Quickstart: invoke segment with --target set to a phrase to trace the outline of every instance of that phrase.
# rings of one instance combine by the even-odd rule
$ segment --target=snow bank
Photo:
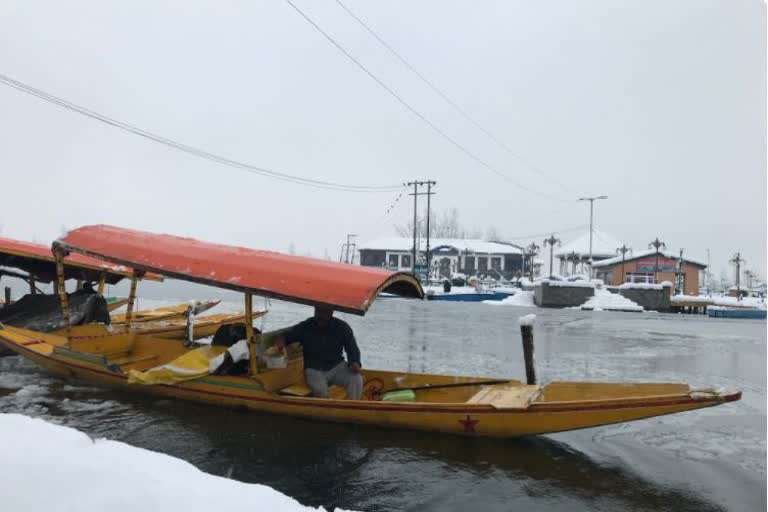
[[[596,284],[592,282],[576,281],[562,281],[547,279],[543,279],[539,282],[546,283],[550,286],[555,287],[573,287],[594,288]]]
[[[83,512],[107,510],[111,512],[162,511],[208,512],[255,511],[286,512],[291,511],[324,510],[307,507],[267,486],[256,484],[248,484],[204,473],[185,461],[166,455],[135,447],[119,442],[100,439],[94,441],[81,431],[17,414],[0,414],[0,436],[4,441],[0,446],[0,476],[3,510],[69,510]]]
[[[531,307],[535,307],[534,300],[534,293],[531,291],[526,291],[522,290],[517,293],[502,300],[496,301],[494,300],[482,301],[482,303],[496,306],[512,306]]]
[[[595,295],[582,305],[580,309],[588,310],[601,311],[605,310],[609,311],[613,310],[620,311],[635,311],[639,312],[645,309],[632,301],[618,294],[612,293],[604,289],[595,289]]]
[[[618,288],[623,289],[643,289],[662,290],[666,287],[662,284],[644,283],[624,283],[620,285],[619,284]]]

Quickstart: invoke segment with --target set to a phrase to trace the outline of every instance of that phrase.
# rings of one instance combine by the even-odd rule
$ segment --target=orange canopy
[[[164,234],[157,234],[105,225],[78,227],[54,242],[54,246],[173,278],[310,305],[324,305],[346,312],[363,315],[379,292],[387,292],[406,297],[422,298],[423,294],[420,284],[411,274],[387,271],[382,269],[331,262],[313,258],[218,244]]]
[[[56,278],[55,259],[49,246],[35,243],[0,237],[0,265],[24,270],[38,281],[49,282]],[[133,270],[121,265],[117,265],[78,254],[73,254],[65,258],[65,278],[70,279],[80,279],[90,281],[97,281],[102,273],[105,274],[105,282],[112,284],[119,282],[123,277],[131,277]],[[160,276],[148,274],[143,279],[161,280]]]

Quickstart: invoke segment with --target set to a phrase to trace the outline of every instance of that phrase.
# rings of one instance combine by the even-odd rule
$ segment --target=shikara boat
[[[23,311],[19,308],[20,302],[12,303],[4,307],[0,320],[7,323],[29,327],[23,319],[25,312],[28,320],[30,316],[43,315],[44,310],[26,309],[30,303],[43,307],[50,295],[46,296],[37,286],[41,283],[53,283],[55,292],[59,284],[56,261],[50,247],[45,245],[8,238],[0,237],[0,279],[5,276],[20,279],[28,284],[30,293],[22,298],[26,305]],[[116,284],[125,278],[139,278],[132,268],[95,259],[75,253],[65,258],[61,263],[60,274],[62,283],[68,279],[73,279],[82,282],[98,282],[98,294],[102,295],[106,284]],[[129,299],[119,299],[112,302],[107,302],[105,316],[112,310],[128,303]],[[141,271],[141,278],[158,281],[162,280],[161,276]],[[6,349],[0,349],[0,356],[11,355]],[[49,303],[55,307],[55,299]],[[32,322],[38,325],[41,322]]]
[[[210,309],[219,304],[221,300],[196,300],[191,303],[185,302],[169,306],[160,307],[153,309],[136,311],[132,313],[132,322],[148,322],[184,318],[189,307],[193,306],[196,315]],[[121,324],[126,322],[127,313],[119,313],[111,315],[113,324]]]
[[[190,352],[181,342],[133,332],[84,339],[33,332],[11,327],[0,328],[0,343],[54,373],[96,384],[197,402],[322,420],[500,438],[563,431],[603,425],[714,406],[741,399],[739,390],[695,389],[681,383],[630,383],[552,382],[543,385],[527,384],[509,378],[469,377],[364,369],[364,395],[362,400],[342,400],[338,389],[332,390],[330,399],[311,398],[303,377],[303,362],[300,351],[289,352],[287,368],[267,369],[258,356],[271,342],[273,333],[257,334],[252,330],[252,294],[262,295],[307,305],[319,305],[363,316],[381,291],[415,299],[423,295],[419,282],[410,274],[210,243],[101,225],[81,227],[66,234],[53,244],[58,257],[75,252],[178,279],[239,291],[245,294],[246,328],[251,357],[249,375],[206,375],[173,384],[129,384],[130,370],[145,370],[169,363]]]

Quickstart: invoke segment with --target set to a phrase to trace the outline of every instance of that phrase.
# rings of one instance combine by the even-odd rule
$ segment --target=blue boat
[[[766,319],[766,310],[751,309],[745,308],[734,308],[708,307],[707,312],[709,317],[725,318],[754,319]]]
[[[454,301],[477,302],[488,300],[495,301],[500,301],[512,295],[511,293],[501,292],[470,292],[468,293],[453,293],[431,294],[427,294],[426,297],[428,300],[439,301]]]

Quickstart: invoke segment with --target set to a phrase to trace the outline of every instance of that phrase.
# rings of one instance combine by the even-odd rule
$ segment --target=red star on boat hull
[[[466,418],[457,420],[463,427],[465,433],[476,433],[475,426],[479,421],[470,417],[470,415],[466,415]]]

